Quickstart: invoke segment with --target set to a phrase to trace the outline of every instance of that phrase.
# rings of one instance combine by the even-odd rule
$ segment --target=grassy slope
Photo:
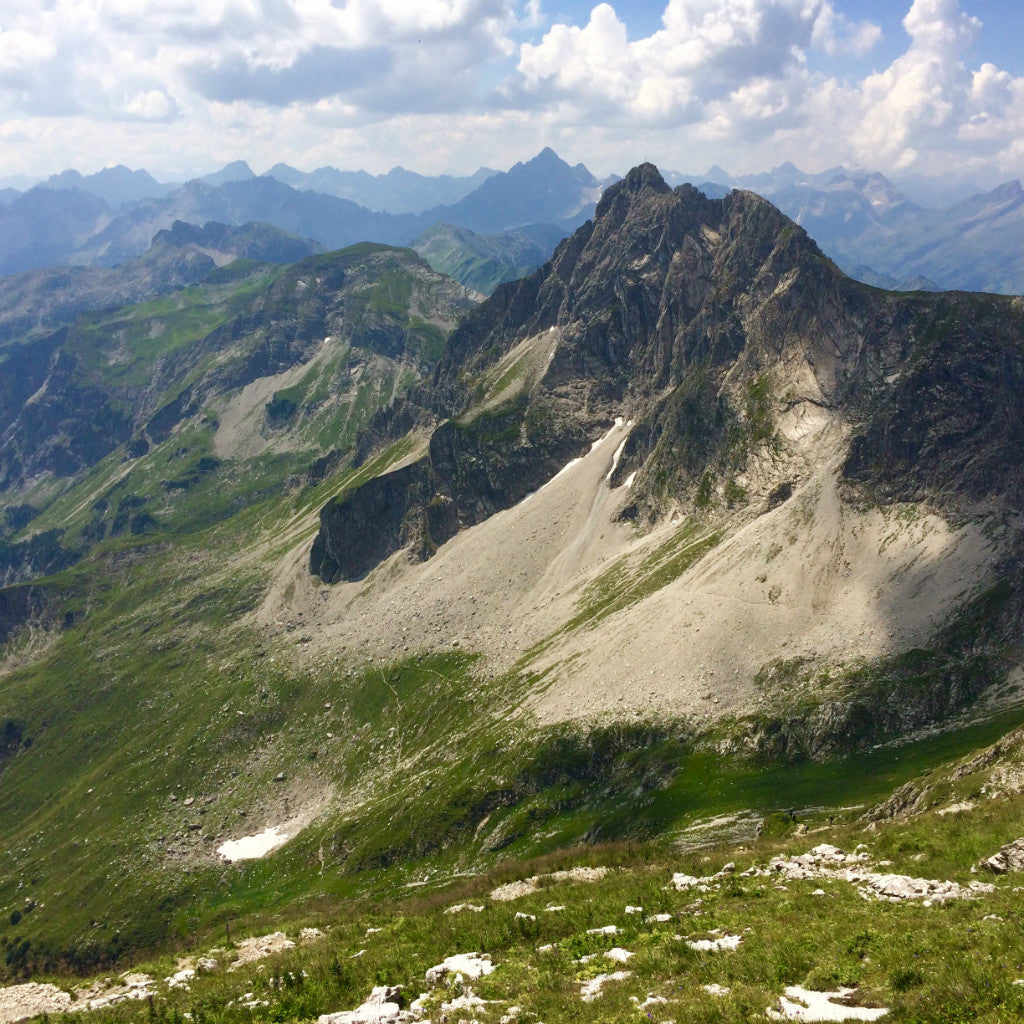
[[[761,1019],[789,984],[830,991],[842,986],[856,989],[855,1004],[888,1007],[894,1022],[1010,1022],[1024,1014],[1024,993],[1015,982],[1024,975],[1024,940],[1013,876],[995,880],[995,892],[932,906],[864,900],[847,882],[827,880],[786,881],[738,874],[779,854],[801,853],[824,841],[852,851],[859,843],[882,870],[969,884],[971,865],[1024,831],[1024,798],[992,799],[972,813],[942,817],[931,813],[873,828],[861,821],[820,829],[810,817],[813,835],[785,836],[795,825],[776,825],[777,834],[736,847],[715,847],[685,854],[664,845],[609,845],[496,867],[484,876],[400,893],[394,901],[336,900],[323,896],[284,921],[271,912],[249,924],[264,931],[284,925],[295,940],[302,925],[328,929],[326,936],[277,955],[264,964],[224,970],[233,953],[221,943],[218,967],[200,971],[188,988],[171,990],[161,981],[150,1004],[129,1003],[81,1018],[95,1022],[157,1019],[301,1021],[360,1004],[375,984],[402,984],[407,1001],[426,989],[424,971],[448,956],[473,950],[490,954],[497,969],[471,988],[489,1002],[472,1016],[495,1023],[515,1005],[522,1021],[642,1021],[650,1018],[739,1022]],[[508,903],[488,896],[496,884],[583,863],[611,868],[604,880],[583,884],[546,880],[535,893]],[[580,986],[595,976],[624,968],[601,955],[614,945],[632,952],[629,977],[606,985],[598,1001],[582,1003]],[[737,872],[701,891],[677,891],[670,883],[672,871],[708,876],[733,860]],[[736,951],[699,952],[681,940],[740,934],[743,942]],[[465,992],[451,981],[435,990],[426,1014],[437,1020],[440,1002]],[[142,965],[160,980],[170,975],[176,965],[168,956]],[[963,795],[979,796],[983,775],[961,779]],[[191,948],[205,954],[218,937],[213,932]],[[444,914],[455,903],[472,903],[483,910]],[[612,923],[619,929],[613,937],[587,933]],[[243,993],[262,1002],[252,1009],[238,1005]],[[706,984],[730,989],[726,995],[709,994]],[[637,1006],[652,994],[666,1003]],[[626,906],[643,907],[643,914],[626,913]],[[237,941],[244,932],[234,927],[229,936]]]
[[[992,740],[1024,717],[1011,715],[968,731],[833,762],[763,765],[720,750],[721,733],[701,738],[683,722],[613,723],[582,733],[565,727],[535,733],[510,713],[529,679],[480,676],[472,652],[437,655],[355,670],[341,650],[334,658],[305,662],[301,631],[272,648],[242,622],[267,583],[265,571],[246,554],[261,542],[285,549],[313,522],[304,511],[405,453],[400,445],[379,463],[322,485],[316,495],[279,496],[204,530],[133,548],[124,542],[106,552],[104,573],[84,565],[53,580],[86,616],[21,668],[10,668],[3,683],[0,719],[13,719],[31,740],[4,766],[0,804],[0,936],[32,943],[25,964],[90,968],[142,950],[272,914],[297,915],[321,901],[400,892],[408,880],[483,869],[506,857],[528,857],[588,839],[647,838],[680,834],[699,820],[748,809],[760,815],[793,806],[843,807],[877,799],[916,773]],[[216,843],[281,821],[327,794],[332,809],[268,861],[230,868],[215,863]],[[42,905],[14,926],[6,922],[29,899]]]

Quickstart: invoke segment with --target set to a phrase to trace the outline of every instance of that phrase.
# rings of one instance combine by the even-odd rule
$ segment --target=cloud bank
[[[736,171],[762,169],[787,159],[813,170],[843,162],[888,171],[934,173],[946,167],[990,177],[1019,175],[1024,164],[1024,79],[975,56],[981,21],[956,0],[913,0],[905,10],[895,59],[864,73],[883,41],[883,27],[857,17],[849,0],[667,0],[657,30],[638,35],[631,29],[629,4],[599,3],[573,19],[550,20],[545,0],[166,0],[151,9],[131,0],[6,0],[0,19],[0,174],[47,173],[72,165],[88,171],[118,161],[179,177],[241,156],[262,167],[282,159],[307,169],[322,163],[381,170],[398,163],[428,172],[508,165],[548,145],[602,173],[651,158],[664,167],[697,171],[716,161]]]

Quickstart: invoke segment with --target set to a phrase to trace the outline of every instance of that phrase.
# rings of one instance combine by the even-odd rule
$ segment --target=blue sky
[[[482,165],[504,169],[550,145],[564,158],[605,175],[649,158],[667,170],[699,173],[715,162],[735,174],[766,169],[788,160],[811,172],[841,163],[901,175],[964,177],[985,186],[1024,175],[1024,4],[1017,0],[674,0],[595,3],[576,0],[150,0],[5,0],[0,8],[0,179],[43,176],[71,166],[87,173],[115,163],[146,168],[163,180],[182,179],[242,158],[260,172],[280,160],[306,170],[327,164],[380,172],[398,164],[424,173],[469,172]]]

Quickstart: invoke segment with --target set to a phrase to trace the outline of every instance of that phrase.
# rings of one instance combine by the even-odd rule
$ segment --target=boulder
[[[1024,871],[1024,836],[1004,846],[995,854],[979,863],[981,867],[997,874],[1003,874]]]
[[[384,986],[374,987],[366,1001],[356,1009],[321,1015],[318,1019],[318,1024],[402,1024],[420,1019],[419,1015],[411,1011],[403,1010],[397,1000],[402,986]]]
[[[435,986],[443,982],[449,974],[457,974],[468,980],[474,980],[484,975],[490,974],[494,969],[488,954],[479,954],[473,952],[464,954],[456,954],[445,959],[441,964],[433,966],[426,971],[425,977],[428,985]]]

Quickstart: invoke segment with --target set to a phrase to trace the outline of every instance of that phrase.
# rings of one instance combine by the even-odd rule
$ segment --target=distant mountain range
[[[771,200],[783,212],[800,224],[847,273],[872,285],[903,290],[967,290],[1014,294],[1024,293],[1024,192],[1019,181],[1011,181],[943,208],[925,208],[909,199],[880,173],[854,172],[841,167],[818,174],[806,174],[789,163],[769,173],[732,178],[717,167],[708,172],[723,186],[746,188]]]
[[[85,178],[70,171],[11,199],[0,211],[0,275],[61,264],[114,267],[146,252],[156,235],[178,221],[194,224],[216,222],[236,227],[257,220],[335,249],[366,240],[403,246],[439,222],[452,223],[476,233],[498,233],[535,224],[554,225],[559,239],[590,217],[603,186],[583,165],[572,167],[547,148],[531,160],[500,173],[479,172],[482,182],[455,201],[418,212],[377,212],[340,195],[287,183],[272,175],[255,176],[245,163],[235,163],[214,174],[162,192],[149,175],[118,168]],[[470,187],[471,179],[429,179],[413,176],[422,183],[434,181],[433,194],[453,196]],[[393,206],[408,208],[413,202],[409,175],[401,173],[380,177],[396,179]],[[337,191],[347,179],[343,173],[322,169],[307,178],[332,179]],[[116,183],[123,182],[127,200],[116,203]],[[375,205],[390,202],[378,187]],[[418,193],[421,200],[432,192],[424,184]],[[286,168],[280,172],[294,182],[295,176]]]
[[[0,276],[60,265],[115,267],[145,254],[157,235],[177,222],[201,226],[213,222],[234,227],[257,221],[333,250],[362,241],[414,246],[435,268],[484,293],[541,265],[552,253],[557,242],[590,217],[603,190],[616,176],[599,181],[582,163],[573,168],[549,148],[503,172],[484,167],[467,176],[426,176],[400,168],[376,175],[326,166],[307,173],[280,162],[259,176],[242,160],[183,184],[159,182],[146,171],[117,166],[88,176],[69,169],[26,191],[0,190]],[[759,193],[802,226],[847,273],[873,286],[901,290],[966,290],[1024,293],[1024,193],[1016,180],[941,208],[928,208],[905,195],[883,175],[842,168],[809,175],[788,162],[768,172],[733,177],[716,165],[702,175],[671,172],[664,177],[671,186],[693,181],[708,198],[721,198],[737,187]]]

